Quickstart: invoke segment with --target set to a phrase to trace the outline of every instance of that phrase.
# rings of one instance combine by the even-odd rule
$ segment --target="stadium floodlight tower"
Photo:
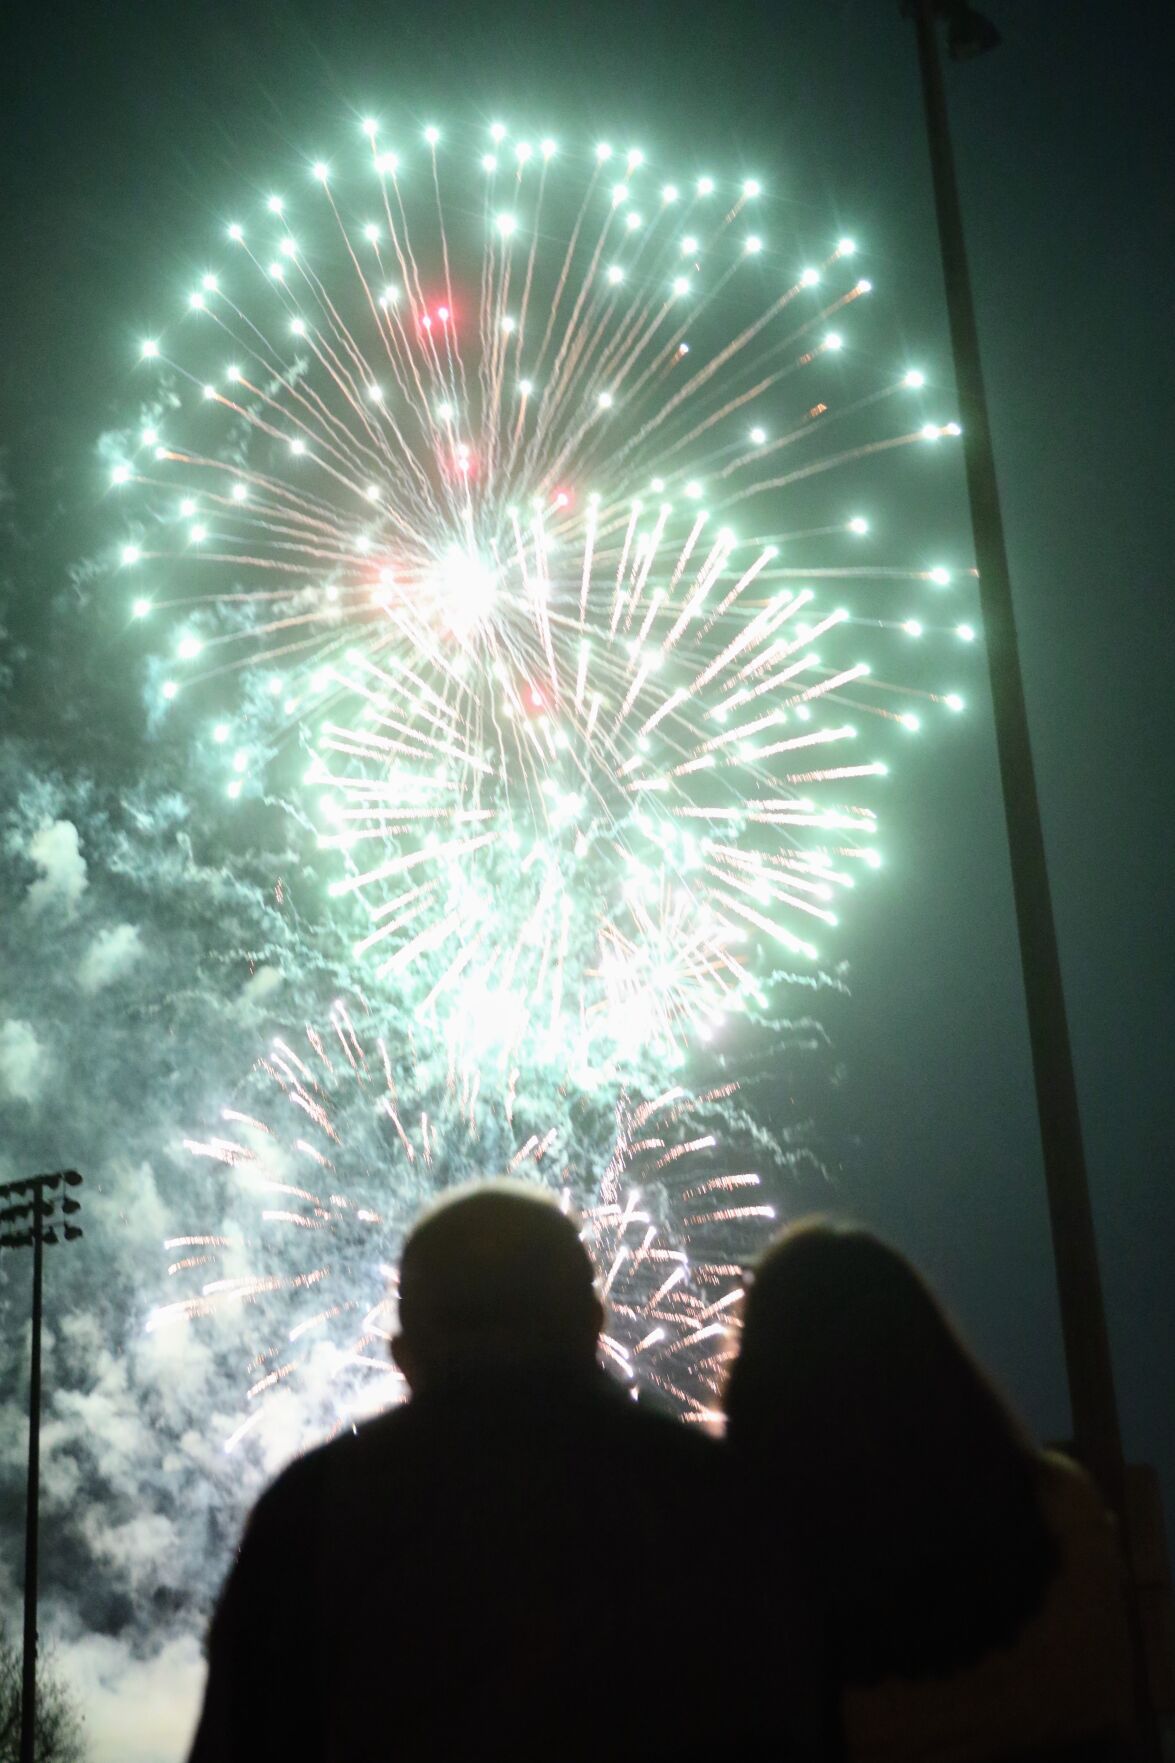
[[[0,1186],[0,1249],[9,1250],[31,1247],[33,1252],[28,1469],[26,1509],[20,1750],[20,1763],[34,1763],[36,1704],[38,1535],[39,1513],[39,1455],[44,1246],[81,1239],[84,1231],[71,1220],[80,1211],[80,1200],[68,1190],[79,1187],[83,1178],[75,1169],[37,1175]],[[54,1219],[58,1204],[62,1215],[60,1236]],[[51,1196],[63,1189],[60,1199]]]

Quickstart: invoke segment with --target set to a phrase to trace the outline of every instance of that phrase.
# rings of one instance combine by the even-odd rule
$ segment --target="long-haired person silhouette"
[[[926,1283],[902,1255],[864,1229],[814,1218],[791,1227],[764,1255],[748,1288],[741,1345],[726,1391],[729,1443],[767,1540],[749,1625],[770,1653],[772,1576],[802,1581],[839,1687],[846,1747],[851,1763],[971,1763],[1029,1753],[1117,1756],[1129,1730],[1130,1673],[1120,1564],[1109,1519],[1089,1480],[1067,1459],[1038,1449],[958,1335]]]

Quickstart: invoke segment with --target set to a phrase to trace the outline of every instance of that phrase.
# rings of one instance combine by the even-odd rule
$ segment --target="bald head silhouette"
[[[405,1243],[400,1268],[399,1333],[392,1344],[393,1357],[415,1394],[430,1382],[467,1367],[517,1369],[553,1366],[586,1374],[593,1366],[603,1312],[593,1286],[593,1269],[574,1222],[545,1191],[518,1181],[496,1179],[463,1186],[441,1199],[420,1218]]]

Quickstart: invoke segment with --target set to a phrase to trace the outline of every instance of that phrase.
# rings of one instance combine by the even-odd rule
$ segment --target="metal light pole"
[[[999,45],[999,33],[967,0],[903,0],[903,12],[914,17],[953,359],[963,432],[963,445],[988,665],[1075,1445],[1117,1517],[1130,1572],[1126,1604],[1133,1652],[1135,1705],[1143,1756],[1157,1761],[1162,1749],[1147,1657],[1146,1633],[1134,1569],[1126,1495],[1126,1475],[1059,956],[1028,724],[1000,502],[936,30],[945,20],[951,57],[965,60]]]
[[[1065,1003],[1031,747],[997,480],[936,34],[936,21],[946,19],[951,53],[966,58],[999,42],[995,28],[961,0],[906,0],[915,21],[947,305],[957,387],[1016,914],[1075,1443],[1079,1457],[1093,1473],[1110,1505],[1124,1512],[1124,1464]]]
[[[51,1220],[56,1202],[44,1196],[64,1184],[71,1189],[83,1181],[77,1171],[69,1170],[31,1177],[0,1186],[0,1201],[23,1201],[0,1208],[0,1219],[6,1223],[31,1215],[30,1227],[0,1235],[0,1248],[33,1247],[33,1268],[28,1464],[26,1507],[20,1748],[19,1763],[35,1763],[39,1499],[39,1455],[43,1289],[43,1247],[60,1241]],[[80,1201],[66,1194],[61,1201],[61,1212],[67,1217],[80,1210]],[[82,1228],[67,1222],[63,1224],[63,1239],[68,1242],[83,1236]]]

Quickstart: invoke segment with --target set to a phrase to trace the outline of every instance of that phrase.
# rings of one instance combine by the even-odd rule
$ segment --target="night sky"
[[[3,48],[3,375],[5,730],[0,814],[10,818],[24,768],[134,787],[144,733],[142,648],[85,596],[83,560],[107,539],[98,437],[133,414],[135,353],[242,187],[340,140],[368,110],[412,123],[525,113],[570,136],[634,138],[660,160],[764,176],[780,223],[828,222],[867,244],[871,272],[950,403],[949,360],[912,35],[893,0],[795,0],[774,6],[377,4],[373,1],[108,4],[10,7]],[[1170,908],[1172,691],[1172,241],[1168,10],[1078,0],[990,0],[1004,46],[947,73],[1127,1451],[1159,1465],[1175,1513],[1175,1310]],[[821,1010],[839,1068],[819,1125],[837,1177],[831,1203],[892,1235],[925,1269],[1041,1435],[1066,1436],[1067,1406],[994,750],[979,652],[966,656],[968,715],[943,738],[911,744],[884,803],[886,864],[840,936],[853,994]],[[88,1161],[70,1121],[68,1084],[60,1108],[9,1100],[0,1174]],[[960,453],[952,506],[933,516],[960,566],[970,561]],[[133,1088],[109,1072],[110,1107],[133,1139]],[[31,1007],[0,978],[1,1015],[28,1017]],[[957,615],[979,621],[970,586],[958,583]],[[144,1739],[122,1758],[174,1755]]]

